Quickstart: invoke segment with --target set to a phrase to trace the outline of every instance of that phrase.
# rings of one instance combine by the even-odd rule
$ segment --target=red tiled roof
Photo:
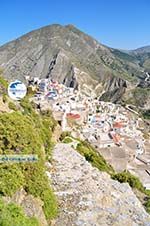
[[[118,128],[122,128],[123,126],[122,122],[115,122],[113,125],[113,127]]]
[[[78,119],[80,118],[80,115],[79,114],[67,113],[67,116],[66,114],[67,118]]]

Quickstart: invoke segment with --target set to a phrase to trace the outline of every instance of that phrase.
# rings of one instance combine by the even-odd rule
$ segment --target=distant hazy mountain
[[[146,47],[139,48],[130,52],[132,55],[133,56],[140,61],[140,66],[144,68],[145,68],[146,71],[150,72],[150,46],[144,46]]]
[[[101,44],[93,38],[77,29],[72,25],[63,26],[55,24],[55,25],[47,26],[31,32],[15,40],[0,47],[0,67],[4,69],[4,76],[9,79],[12,80],[16,78],[19,79],[24,80],[25,76],[29,75],[32,77],[51,78],[63,83],[68,86],[71,86],[79,89],[89,94],[94,91],[101,99],[108,100],[115,102],[128,99],[128,93],[145,80],[145,70],[149,69],[149,60],[150,58],[148,50],[150,47],[147,47],[127,53],[116,49],[110,48]],[[144,83],[143,88],[150,86]],[[146,101],[143,106],[148,106]]]
[[[141,54],[150,53],[150,46],[147,46],[139,48],[131,51],[134,52],[132,53],[140,55]]]

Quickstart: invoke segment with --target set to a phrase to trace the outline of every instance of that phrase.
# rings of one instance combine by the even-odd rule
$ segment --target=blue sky
[[[115,48],[128,49],[132,49],[150,44],[150,0],[73,0],[75,1],[69,0],[0,0],[0,45],[1,45],[26,33],[34,29],[50,24],[56,23],[64,25],[67,24],[73,24],[83,31],[94,37],[102,43]]]

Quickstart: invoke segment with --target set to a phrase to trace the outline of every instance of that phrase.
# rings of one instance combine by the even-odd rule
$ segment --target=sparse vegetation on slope
[[[85,159],[89,162],[95,167],[99,169],[100,171],[104,171],[110,174],[114,172],[114,170],[111,165],[109,165],[103,157],[98,153],[96,151],[87,141],[82,141],[79,139],[72,138],[69,132],[63,132],[60,138],[61,141],[65,143],[70,143],[74,141],[75,140],[77,140],[78,143],[76,149],[81,155],[85,157]]]
[[[3,78],[2,73],[3,75],[3,71],[4,70],[0,69],[0,84],[1,88],[6,89],[7,89],[8,85],[8,81],[7,83],[6,79]]]
[[[50,219],[56,216],[57,212],[57,204],[56,199],[50,187],[48,178],[45,173],[45,160],[50,156],[53,144],[51,138],[53,130],[55,126],[55,122],[52,117],[51,113],[47,112],[43,112],[39,114],[35,112],[28,100],[23,100],[21,104],[24,113],[20,112],[6,113],[0,114],[0,154],[34,154],[38,155],[38,162],[16,163],[17,164],[12,163],[10,164],[2,163],[0,167],[1,182],[0,189],[0,193],[3,195],[11,195],[13,194],[22,187],[30,194],[40,198],[44,203],[43,209],[47,219]]]
[[[143,111],[142,116],[143,114],[144,119],[149,119],[150,121],[150,109],[148,110]]]
[[[149,212],[150,214],[150,191],[145,189],[139,178],[133,175],[128,171],[124,171],[120,173],[116,173],[111,165],[109,165],[103,157],[96,151],[94,147],[92,147],[87,141],[83,141],[71,137],[70,132],[63,132],[60,138],[61,138],[61,141],[65,143],[70,143],[70,145],[73,140],[77,140],[79,142],[76,148],[76,149],[81,155],[85,157],[86,160],[92,164],[92,166],[96,167],[97,168],[101,171],[107,172],[111,177],[111,178],[120,182],[121,183],[127,183],[129,184],[131,188],[136,189],[144,194],[145,196],[146,202],[145,200],[144,205],[148,213]]]
[[[102,171],[104,171],[110,174],[111,173],[114,171],[112,167],[108,164],[102,156],[94,150],[94,148],[87,142],[84,141],[80,142],[77,146],[77,148],[76,148],[79,153],[84,156],[87,161],[89,162],[95,167]]]
[[[117,173],[116,173],[112,175],[112,179],[116,180],[122,183],[127,183],[133,188],[135,188],[142,192],[146,191],[145,190],[141,182],[138,177],[137,177],[133,175],[128,171],[123,171],[125,172]]]
[[[125,97],[124,102],[125,104],[134,105],[136,107],[136,111],[146,111],[146,110],[150,103],[150,88],[143,88],[137,87],[132,90],[131,90],[130,94]]]
[[[133,96],[135,101],[135,105],[141,107],[143,107],[146,103],[150,96],[150,88],[145,88],[143,89],[139,87],[135,89],[134,88]]]
[[[22,209],[15,204],[11,203],[9,204],[5,204],[2,199],[1,197],[0,199],[0,225],[3,226],[39,226],[39,224],[36,218],[32,217],[33,218],[26,217]]]

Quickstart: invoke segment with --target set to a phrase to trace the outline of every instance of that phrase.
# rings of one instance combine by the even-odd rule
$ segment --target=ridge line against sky
[[[69,0],[56,0],[55,2],[51,0],[21,0],[1,0],[0,28],[0,46],[23,35],[31,31],[50,24],[60,24],[64,25],[68,24],[72,24],[84,32],[96,39],[103,44],[114,48],[123,49],[135,49],[144,46],[150,45],[150,34],[149,30],[150,20],[149,14],[150,10],[150,0],[86,0],[77,0],[72,2]]]

